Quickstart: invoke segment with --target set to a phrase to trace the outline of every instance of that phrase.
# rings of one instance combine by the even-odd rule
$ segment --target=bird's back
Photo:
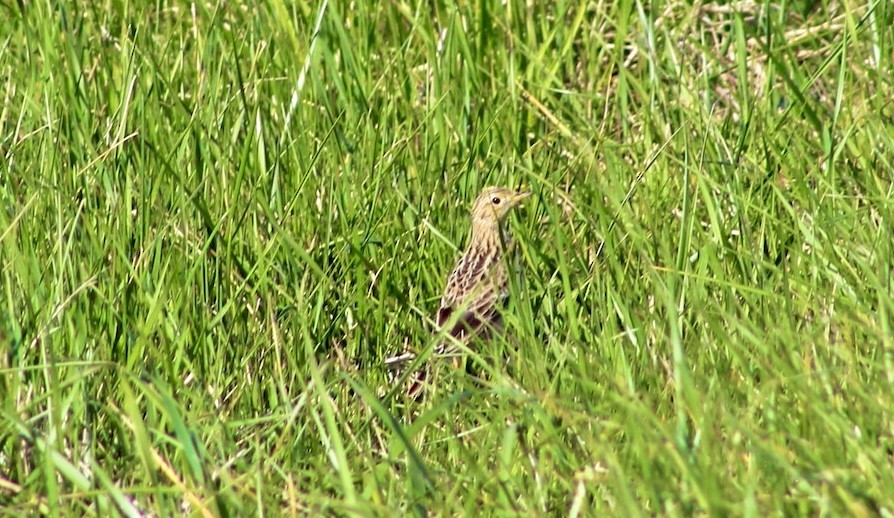
[[[456,311],[463,311],[462,315],[456,318],[448,334],[459,340],[464,340],[472,333],[482,333],[499,324],[498,306],[507,295],[507,273],[502,257],[502,244],[498,234],[495,239],[480,239],[471,243],[449,277],[435,321],[439,329],[448,324]]]

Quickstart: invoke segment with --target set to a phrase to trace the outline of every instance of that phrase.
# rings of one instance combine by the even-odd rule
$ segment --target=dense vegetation
[[[322,512],[365,515],[494,513],[596,515],[868,515],[894,513],[894,342],[892,161],[894,157],[894,5],[885,1],[703,4],[683,2],[317,2],[23,1],[0,3],[0,284],[0,505],[7,513],[252,515]],[[432,319],[446,276],[466,239],[468,205],[484,185],[528,186],[535,194],[509,221],[521,253],[503,338],[472,348],[467,360],[482,382],[452,368],[439,369],[438,387],[423,402],[408,401],[381,361],[404,348],[432,351]]]

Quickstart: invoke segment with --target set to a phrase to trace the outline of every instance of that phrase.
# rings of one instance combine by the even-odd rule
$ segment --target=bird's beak
[[[532,195],[532,192],[517,192],[514,196],[514,203],[519,203],[524,200],[528,198]]]

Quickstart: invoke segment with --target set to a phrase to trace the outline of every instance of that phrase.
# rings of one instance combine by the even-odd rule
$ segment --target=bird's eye
[[[492,202],[494,205],[498,205],[501,203],[501,199],[498,197],[494,197],[493,199],[492,197]]]

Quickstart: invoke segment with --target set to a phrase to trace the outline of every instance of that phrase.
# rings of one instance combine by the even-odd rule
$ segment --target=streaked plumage
[[[471,233],[468,245],[448,279],[435,320],[438,330],[455,321],[447,334],[464,343],[473,335],[487,337],[492,329],[500,329],[499,307],[508,295],[507,283],[508,279],[503,253],[512,245],[509,236],[503,230],[502,223],[510,210],[530,194],[499,187],[488,187],[476,198],[471,210]],[[412,380],[408,392],[412,397],[419,393],[427,377],[427,368],[423,368]],[[434,353],[439,356],[456,356],[455,342],[451,340],[438,346]],[[412,361],[416,357],[412,352],[386,359],[386,364],[392,366]],[[463,311],[462,315],[454,317],[455,311]]]

